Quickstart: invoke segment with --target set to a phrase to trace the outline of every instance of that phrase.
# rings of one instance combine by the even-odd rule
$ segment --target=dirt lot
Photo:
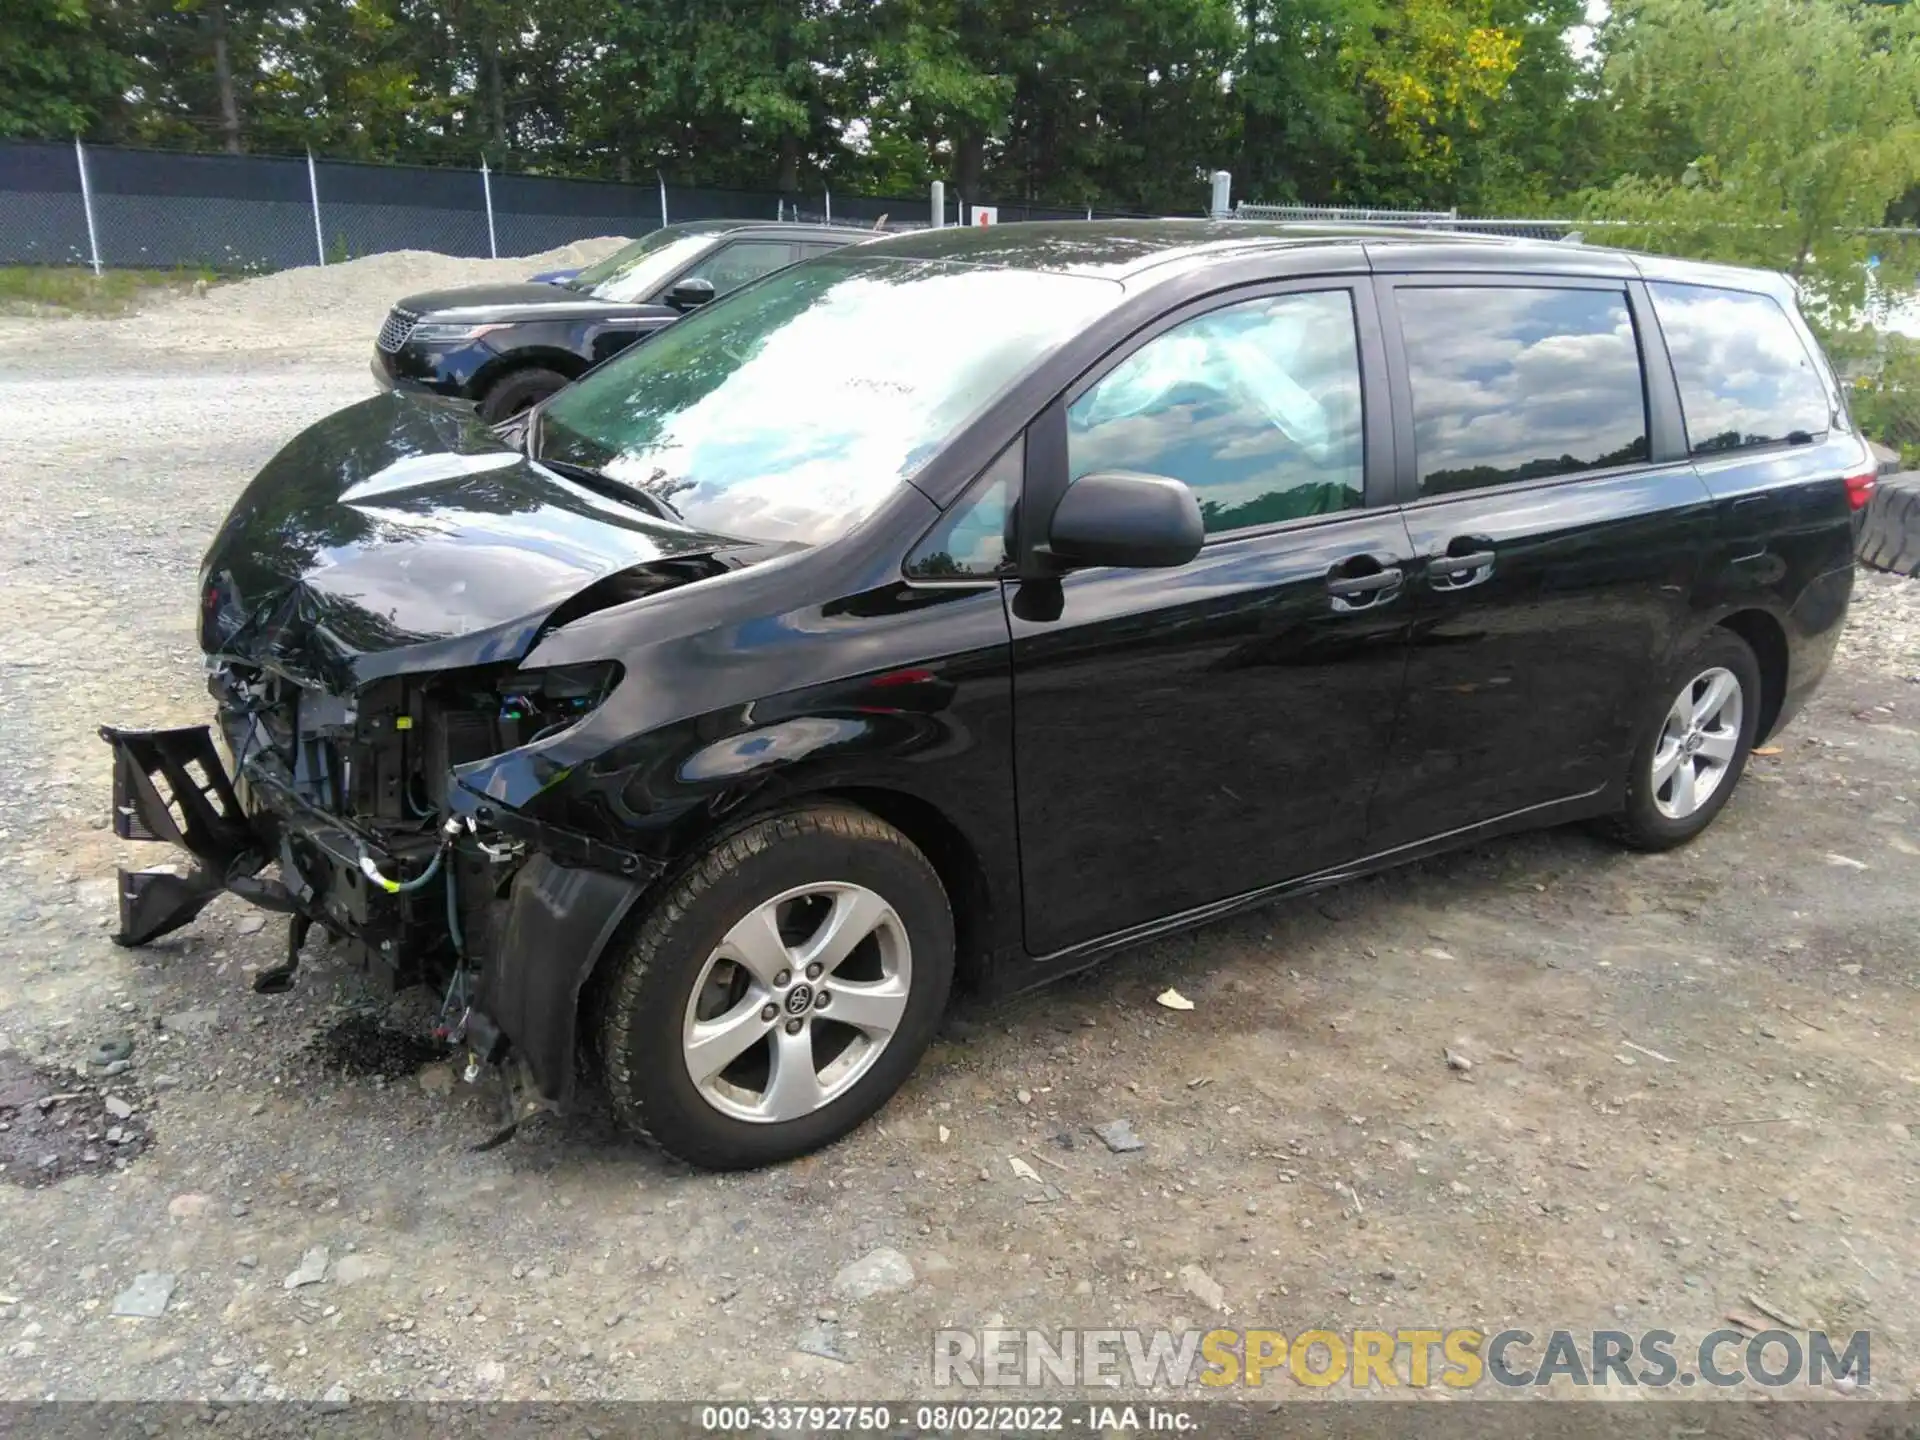
[[[0,1108],[0,1339],[0,1397],[882,1397],[929,1393],[933,1327],[1190,1325],[1663,1328],[1694,1336],[1759,1305],[1828,1329],[1873,1331],[1872,1394],[1920,1398],[1920,955],[1920,583],[1863,575],[1845,654],[1824,692],[1700,844],[1670,857],[1627,856],[1573,832],[1504,841],[1140,950],[1079,982],[955,1025],[881,1119],[826,1155],[769,1172],[722,1179],[683,1171],[618,1138],[599,1108],[479,1154],[493,1102],[440,1064],[377,1042],[378,1007],[355,977],[320,959],[287,996],[254,997],[247,977],[279,956],[279,928],[222,899],[188,930],[139,952],[112,946],[113,866],[159,859],[122,850],[107,828],[109,761],[95,725],[196,723],[206,710],[192,633],[194,568],[205,540],[253,469],[302,425],[367,393],[366,340],[387,298],[446,269],[422,260],[328,282],[365,293],[292,299],[284,332],[256,291],[183,298],[127,321],[0,321],[0,412],[11,420],[0,528]],[[859,1300],[836,1294],[836,1273],[883,1246],[909,1259],[913,1283]],[[115,1299],[144,1271],[174,1277],[160,1318],[113,1318]],[[1128,1118],[1146,1148],[1111,1154],[1087,1127]],[[1195,1002],[1185,1014],[1154,1004],[1170,984]]]

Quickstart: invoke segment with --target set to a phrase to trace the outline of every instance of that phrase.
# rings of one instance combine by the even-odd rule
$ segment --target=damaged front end
[[[191,870],[120,871],[120,944],[141,945],[186,925],[222,889],[289,917],[286,959],[255,977],[256,989],[274,991],[290,985],[303,943],[314,925],[382,992],[424,983],[443,996],[439,1022],[446,1039],[467,1049],[470,1074],[512,1055],[517,1111],[566,1104],[572,1080],[572,1018],[580,986],[606,942],[657,867],[626,851],[501,810],[458,786],[457,768],[555,738],[595,709],[620,678],[612,662],[530,672],[499,666],[379,681],[347,699],[257,669],[223,660],[210,671],[220,739],[207,726],[157,731],[101,730],[114,752],[114,827],[121,839],[169,842],[188,852]]]
[[[187,925],[222,890],[289,917],[285,960],[256,977],[256,989],[285,988],[314,926],[382,992],[424,983],[442,997],[442,1031],[468,1052],[468,1078],[500,1063],[518,1118],[530,1107],[563,1108],[572,1093],[577,998],[599,955],[661,863],[621,848],[614,824],[590,834],[550,823],[487,791],[482,771],[510,761],[537,798],[592,762],[613,738],[582,734],[624,676],[614,660],[521,668],[539,642],[577,617],[712,577],[750,562],[732,543],[611,501],[528,459],[466,414],[387,396],[343,411],[295,439],[244,492],[209,551],[202,573],[201,639],[217,714],[214,728],[100,731],[114,751],[114,829],[122,839],[167,842],[187,853],[190,869],[120,871],[120,944],[142,945]]]

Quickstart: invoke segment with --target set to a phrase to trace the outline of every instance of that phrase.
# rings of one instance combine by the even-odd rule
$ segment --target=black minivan
[[[1570,244],[1194,222],[1026,225],[893,236],[784,269],[696,313],[502,428],[465,409],[389,395],[346,409],[294,439],[242,494],[205,557],[200,621],[220,730],[113,731],[118,833],[184,845],[194,873],[122,873],[122,940],[136,944],[185,923],[222,887],[289,916],[286,984],[313,924],[384,984],[431,982],[474,1077],[497,1065],[515,1116],[568,1103],[588,1053],[632,1129],[702,1166],[751,1167],[825,1145],[876,1111],[913,1071],[956,982],[1003,993],[1080,969],[1118,946],[1504,831],[1584,819],[1645,850],[1688,842],[1726,805],[1753,745],[1791,719],[1828,668],[1852,587],[1851,520],[1874,468],[1783,278]]]

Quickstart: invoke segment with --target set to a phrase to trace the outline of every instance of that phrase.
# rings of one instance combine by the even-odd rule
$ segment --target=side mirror
[[[683,312],[689,311],[711,302],[715,297],[716,291],[711,281],[701,277],[690,277],[677,282],[667,295],[665,303],[671,308]]]
[[[1050,521],[1044,550],[1054,560],[1064,565],[1140,568],[1170,568],[1186,564],[1198,554],[1204,541],[1204,523],[1192,489],[1176,479],[1130,472],[1103,472],[1084,476],[1067,487]]]

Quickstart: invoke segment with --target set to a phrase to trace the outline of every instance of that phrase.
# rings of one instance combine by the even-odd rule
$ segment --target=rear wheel
[[[1744,769],[1752,745],[1762,696],[1760,668],[1751,648],[1733,633],[1718,629],[1684,656],[1661,691],[1657,707],[1647,716],[1631,762],[1624,808],[1606,823],[1611,835],[1636,849],[1659,850],[1685,844],[1706,829],[1727,802]]]
[[[478,408],[481,418],[489,423],[497,423],[523,411],[569,384],[567,377],[546,368],[527,368],[510,373],[493,386],[481,401]]]
[[[617,1112],[630,1128],[681,1159],[715,1169],[746,1168],[792,1158],[839,1139],[879,1109],[907,1078],[930,1041],[945,1005],[953,972],[953,927],[945,893],[929,862],[905,836],[864,811],[842,806],[814,806],[766,817],[719,841],[670,884],[608,976],[600,1016],[601,1065]]]

